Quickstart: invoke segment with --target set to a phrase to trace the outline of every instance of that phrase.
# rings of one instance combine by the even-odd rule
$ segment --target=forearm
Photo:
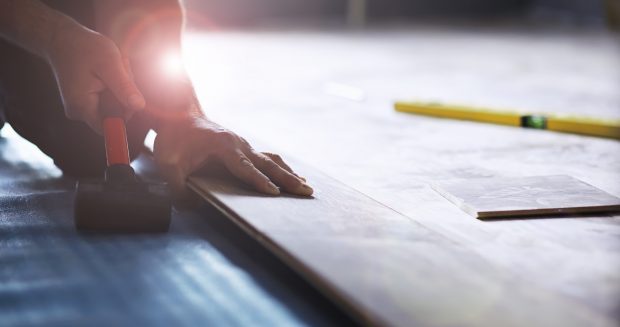
[[[194,95],[192,85],[185,71],[181,69],[172,75],[165,71],[165,60],[170,57],[181,57],[181,40],[184,21],[182,8],[178,0],[134,0],[130,1],[116,0],[99,0],[95,3],[97,30],[114,40],[120,48],[122,52],[130,61],[135,80],[146,98],[148,113],[155,118],[153,128],[157,129],[162,125],[181,117],[192,116],[198,116],[202,114]]]
[[[178,0],[96,0],[95,5],[95,14],[97,30],[115,41],[123,53],[132,59],[138,59],[143,60],[155,57],[164,50],[175,51],[181,51],[181,35],[184,21],[182,8]]]
[[[192,173],[217,160],[235,176],[254,187],[258,191],[272,195],[280,194],[280,189],[299,195],[308,196],[314,191],[277,155],[257,153],[247,141],[234,133],[206,119],[195,96],[191,82],[184,70],[171,74],[164,69],[166,56],[181,56],[181,35],[183,24],[183,13],[178,0],[97,0],[96,5],[97,30],[111,38],[120,48],[123,55],[129,59],[135,80],[146,99],[146,109],[138,114],[147,114],[147,121],[157,133],[154,146],[154,156],[162,175],[169,183],[173,192],[178,196],[186,191],[186,179]]]
[[[48,7],[42,3],[36,0],[0,0],[0,36],[35,54],[47,59],[58,30],[62,28],[73,28],[80,25],[69,17],[59,12]]]

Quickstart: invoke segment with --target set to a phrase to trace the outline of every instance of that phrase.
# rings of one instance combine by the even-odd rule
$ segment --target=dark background
[[[604,0],[367,0],[367,17],[369,22],[380,22],[384,21],[466,17],[484,19],[500,17],[524,17],[579,22],[603,22],[603,14]],[[200,14],[200,20],[208,20],[209,23],[220,26],[238,26],[259,24],[276,20],[328,21],[337,23],[345,20],[348,0],[184,0],[187,8],[195,13],[194,18]]]

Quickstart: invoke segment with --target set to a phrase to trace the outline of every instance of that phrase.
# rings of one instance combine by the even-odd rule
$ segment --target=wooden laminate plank
[[[263,260],[270,260],[259,251],[246,251],[244,241],[234,226],[221,223],[226,219],[212,210],[190,211],[174,211],[169,232],[164,234],[112,234],[80,233],[75,230],[73,215],[75,179],[63,176],[52,160],[5,125],[0,133],[0,327],[38,326],[209,326],[345,326],[350,322],[335,310],[319,303],[324,300],[295,280],[287,277],[291,273],[275,264],[266,267]],[[154,163],[142,156],[132,164],[142,178],[156,177]]]
[[[195,34],[187,38],[188,64],[197,86],[197,93],[210,117],[242,135],[252,143],[258,139],[271,146],[255,148],[292,155],[400,212],[412,220],[479,255],[495,269],[506,270],[531,284],[618,321],[620,311],[620,215],[594,214],[585,216],[483,221],[472,218],[433,190],[429,185],[443,180],[538,176],[559,174],[570,175],[616,196],[620,196],[620,142],[565,134],[407,115],[393,112],[394,101],[412,99],[497,108],[515,108],[568,115],[584,115],[616,119],[620,116],[620,44],[615,35],[596,29],[501,25],[405,26],[394,28],[370,28],[362,34],[336,30],[238,32]]]
[[[615,323],[607,317],[569,300],[529,284],[527,280],[491,265],[474,253],[343,184],[310,168],[295,162],[301,173],[312,181],[316,192],[312,199],[288,196],[274,197],[260,196],[229,176],[193,176],[187,184],[200,195],[219,209],[318,288],[365,323],[398,326],[444,326],[448,325],[471,326],[611,326]]]
[[[435,183],[431,186],[440,194],[467,213],[474,217],[481,219],[503,218],[519,216],[540,216],[616,212],[620,211],[620,199],[590,185],[567,175],[552,175],[550,176],[537,176],[505,178],[483,178],[452,182]]]

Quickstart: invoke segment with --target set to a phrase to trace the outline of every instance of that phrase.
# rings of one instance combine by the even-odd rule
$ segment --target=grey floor
[[[187,35],[187,62],[197,86],[197,92],[209,116],[261,145],[258,149],[283,153],[284,158],[294,158],[350,186],[460,245],[463,249],[480,257],[498,275],[554,298],[549,304],[569,303],[591,321],[590,325],[615,326],[620,319],[620,216],[612,214],[485,221],[476,220],[434,191],[430,185],[435,182],[492,178],[568,175],[620,197],[620,142],[614,140],[396,113],[393,107],[395,100],[433,101],[513,111],[611,119],[620,119],[620,45],[618,35],[597,27],[555,26],[529,22],[489,22],[477,24],[425,25],[396,25],[357,30],[311,29],[265,30],[259,32],[215,31]],[[501,279],[489,279],[489,292],[502,287]],[[435,304],[450,313],[456,324],[461,319],[443,303]],[[416,267],[418,262],[414,257],[402,265]],[[501,292],[501,299],[510,302],[510,292]],[[405,295],[398,300],[411,303]]]
[[[72,210],[74,180],[63,178],[53,164],[33,146],[17,136],[10,126],[4,126],[0,143],[0,326],[44,325],[49,326],[91,325],[98,326],[134,326],[138,325],[161,326],[243,326],[252,325],[275,326],[338,325],[351,323],[338,310],[283,265],[260,249],[213,210],[205,206],[184,212],[174,211],[170,233],[162,235],[98,235],[77,233],[73,227]],[[146,176],[152,176],[152,163],[141,157],[135,165]]]
[[[597,29],[499,26],[406,26],[354,31],[330,30],[268,30],[260,32],[211,31],[187,35],[187,62],[207,115],[249,138],[271,146],[262,150],[282,151],[357,189],[474,252],[503,274],[566,300],[607,326],[618,322],[620,291],[618,276],[619,216],[479,222],[433,193],[427,183],[438,179],[565,174],[575,176],[616,196],[620,195],[620,145],[617,141],[403,115],[392,112],[392,101],[403,99],[432,100],[500,108],[587,115],[616,119],[620,117],[620,50],[617,36]],[[341,325],[348,320],[287,270],[263,255],[259,255],[239,241],[242,236],[206,207],[187,213],[175,213],[171,233],[161,236],[91,236],[75,234],[71,219],[72,180],[62,179],[49,160],[5,129],[0,140],[0,196],[0,325],[128,324],[179,325]]]

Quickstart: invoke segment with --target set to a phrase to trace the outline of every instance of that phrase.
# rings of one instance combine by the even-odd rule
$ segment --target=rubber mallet
[[[103,124],[107,164],[103,181],[79,181],[76,187],[74,207],[74,215],[75,225],[78,230],[87,231],[122,233],[133,233],[164,232],[168,230],[171,218],[171,203],[169,191],[165,184],[161,184],[141,182],[138,178],[130,163],[125,123],[122,113],[122,106],[110,91],[103,91],[100,96],[100,107],[104,115]]]

